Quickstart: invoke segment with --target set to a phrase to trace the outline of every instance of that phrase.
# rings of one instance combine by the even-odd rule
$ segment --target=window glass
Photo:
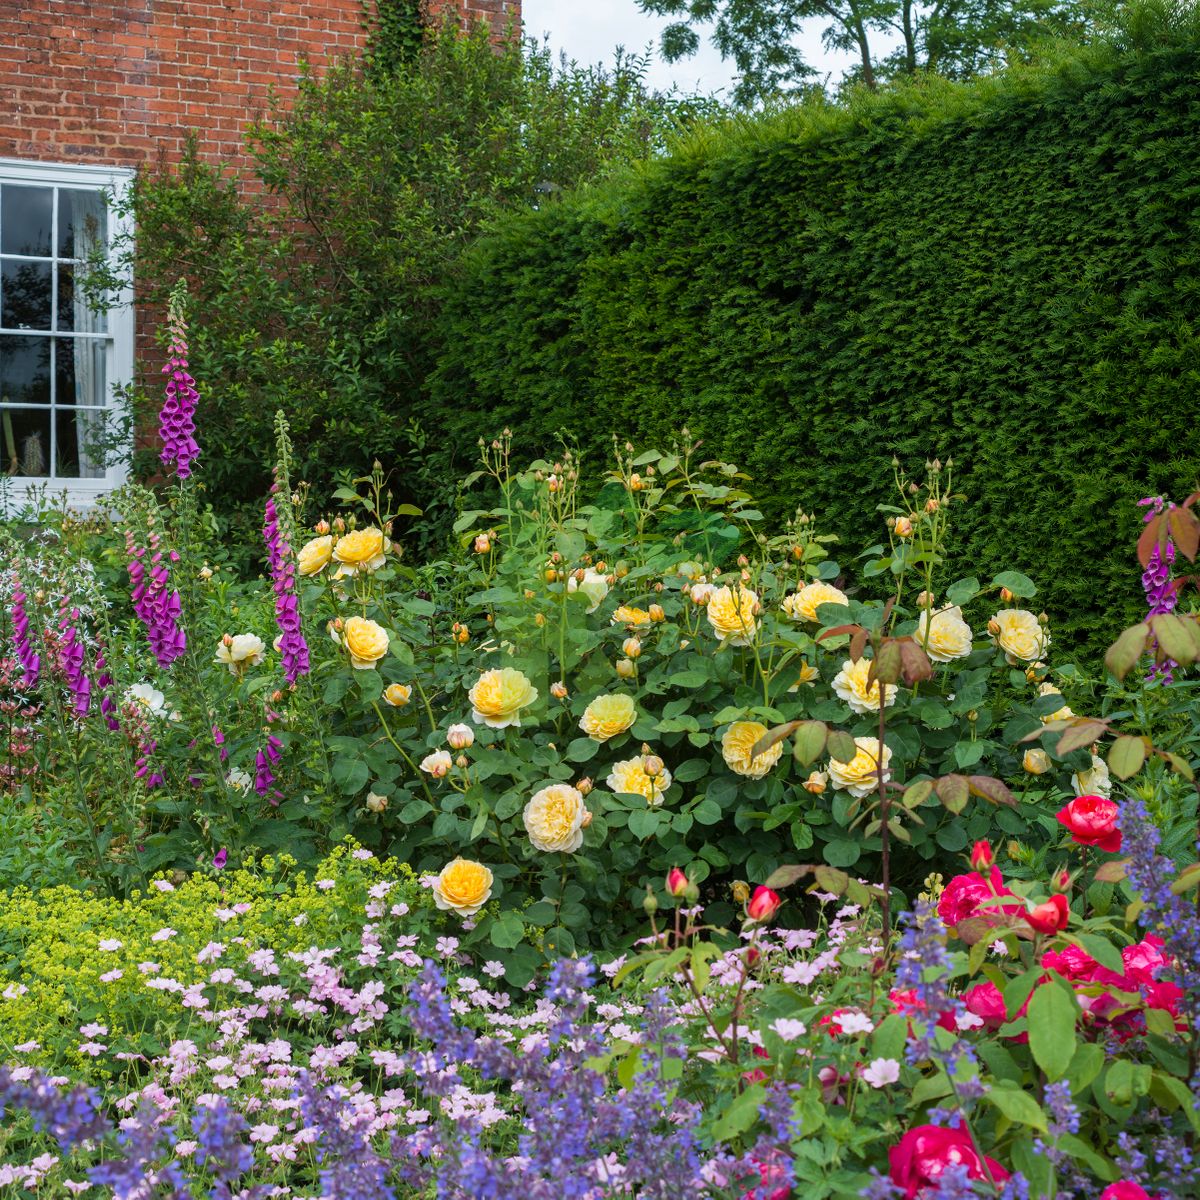
[[[53,188],[8,184],[0,188],[0,253],[49,257],[52,237]]]

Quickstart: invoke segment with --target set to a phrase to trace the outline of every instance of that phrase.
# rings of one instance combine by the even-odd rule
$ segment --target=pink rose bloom
[[[955,876],[944,889],[937,906],[938,915],[949,928],[973,916],[989,918],[1002,912],[1013,915],[1023,912],[1023,906],[1019,904],[1000,906],[991,905],[983,909],[978,908],[985,901],[995,896],[1013,896],[1012,892],[1004,886],[1001,873],[997,867],[992,866],[986,878],[978,872]]]
[[[993,982],[985,982],[968,990],[963,997],[965,1006],[969,1012],[982,1020],[986,1029],[993,1031],[998,1029],[1007,1021],[1006,1006],[1000,989]]]
[[[892,1006],[892,1012],[904,1013],[910,1016],[924,1017],[928,1010],[928,1006],[915,989],[891,989],[888,998]],[[947,1010],[937,1014],[937,1025],[952,1032],[958,1031],[954,1012]]]
[[[1148,935],[1142,942],[1122,949],[1122,957],[1128,978],[1139,983],[1154,984],[1158,969],[1167,966],[1169,961],[1162,951],[1163,941],[1153,935]]]
[[[1099,1200],[1154,1200],[1140,1185],[1130,1181],[1119,1181],[1108,1186],[1099,1196]]]
[[[791,1192],[786,1168],[776,1161],[768,1157],[766,1160],[760,1160],[756,1163],[761,1181],[743,1195],[742,1200],[789,1200]]]
[[[1095,795],[1083,795],[1075,798],[1058,812],[1057,819],[1071,834],[1076,843],[1085,847],[1094,846],[1106,852],[1115,852],[1121,849],[1122,835],[1118,825],[1119,809],[1115,801]]]
[[[1003,1183],[1009,1179],[1009,1173],[995,1160],[986,1156],[982,1161],[976,1152],[966,1131],[961,1129],[950,1129],[932,1125],[922,1125],[909,1130],[897,1145],[889,1149],[890,1175],[893,1183],[904,1190],[906,1200],[914,1200],[923,1189],[935,1185],[949,1166],[964,1167],[970,1180],[986,1179],[985,1168],[995,1183]]]

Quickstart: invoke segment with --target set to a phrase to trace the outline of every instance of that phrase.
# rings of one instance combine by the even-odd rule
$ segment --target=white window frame
[[[111,198],[122,197],[134,178],[134,170],[95,164],[44,162],[0,157],[0,183],[102,189],[110,195],[107,206],[107,246],[111,249],[118,238],[127,238],[132,232],[132,223],[115,212]],[[104,495],[126,482],[128,475],[127,462],[107,466],[105,475],[95,478],[43,477],[0,475],[0,491],[9,509],[20,509],[33,498],[34,493],[44,491],[48,498],[65,496],[67,503],[76,508],[90,508]],[[105,409],[114,407],[114,393],[132,386],[134,375],[135,325],[132,278],[127,278],[115,294],[107,315],[109,330],[106,359],[106,384]]]

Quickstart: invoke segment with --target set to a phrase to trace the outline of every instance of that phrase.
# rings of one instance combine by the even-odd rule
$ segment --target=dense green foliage
[[[1121,37],[1058,62],[970,85],[941,83],[858,98],[842,109],[812,105],[696,135],[671,157],[542,212],[506,219],[473,247],[450,304],[432,403],[455,450],[474,441],[480,411],[533,450],[567,425],[601,455],[611,433],[661,439],[685,418],[710,454],[743,463],[776,518],[799,502],[850,543],[875,520],[891,458],[953,457],[967,505],[950,553],[974,573],[1014,566],[1038,577],[1060,651],[1076,656],[1140,613],[1137,567],[1127,548],[1141,495],[1192,490],[1200,473],[1193,442],[1200,357],[1195,195],[1200,182],[1200,40],[1188,22],[1154,22],[1143,12]]]
[[[689,107],[683,102],[651,96],[642,85],[642,62],[622,59],[610,70],[556,66],[549,52],[529,45],[496,49],[485,26],[464,37],[448,27],[429,36],[415,62],[382,72],[351,63],[302,80],[298,97],[248,132],[254,168],[238,176],[209,163],[194,150],[178,165],[139,175],[130,203],[137,228],[132,267],[142,301],[161,302],[183,274],[205,320],[192,340],[192,369],[203,395],[200,413],[206,482],[217,514],[242,548],[256,539],[273,446],[271,415],[280,408],[289,416],[300,454],[298,475],[325,494],[339,471],[367,470],[375,456],[400,468],[410,492],[429,491],[423,472],[424,433],[408,420],[429,363],[430,322],[437,309],[432,290],[454,273],[456,257],[484,217],[506,207],[528,208],[599,173],[608,163],[645,158]],[[153,421],[162,394],[155,388],[142,399],[147,424]],[[141,465],[148,475],[159,467],[152,450]]]

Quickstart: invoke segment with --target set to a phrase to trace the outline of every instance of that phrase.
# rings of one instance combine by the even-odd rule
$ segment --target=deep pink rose
[[[1139,1185],[1131,1181],[1119,1181],[1108,1186],[1099,1196],[1099,1200],[1152,1200],[1151,1196]]]
[[[985,982],[968,990],[963,997],[966,1009],[982,1020],[986,1029],[993,1031],[998,1029],[1007,1021],[1006,1006],[1000,989],[993,982]]]
[[[1149,935],[1142,942],[1122,949],[1122,957],[1128,978],[1138,983],[1149,984],[1155,982],[1157,969],[1168,965],[1169,959],[1162,953],[1163,941],[1153,935]]]
[[[1017,914],[1024,910],[1021,904],[998,906],[993,905],[980,909],[981,903],[995,896],[1013,896],[1012,892],[1004,886],[1002,875],[997,867],[992,866],[986,878],[978,872],[955,876],[946,886],[939,900],[937,909],[939,916],[949,928],[972,916],[979,916],[987,919],[1000,913]]]
[[[909,1130],[897,1145],[889,1149],[890,1175],[893,1183],[905,1190],[906,1200],[913,1200],[923,1188],[935,1184],[949,1166],[956,1165],[964,1167],[970,1179],[985,1179],[984,1164],[975,1150],[967,1133],[961,1129],[950,1129],[932,1125],[923,1125]],[[996,1160],[985,1156],[986,1166],[994,1182],[1001,1183],[1009,1180],[1009,1174]]]
[[[924,1017],[928,1010],[928,1006],[914,988],[905,990],[893,989],[888,993],[893,1012],[907,1014],[910,1018],[915,1016]],[[946,1010],[938,1013],[936,1024],[952,1032],[957,1032],[957,1025],[953,1011]]]
[[[1076,843],[1085,846],[1095,846],[1107,852],[1119,852],[1122,842],[1122,836],[1118,824],[1119,809],[1116,803],[1100,796],[1084,795],[1076,798],[1061,809],[1057,815],[1058,822],[1068,829]]]
[[[1135,990],[1124,976],[1102,966],[1081,948],[1070,945],[1061,951],[1048,951],[1043,955],[1042,966],[1055,971],[1070,981],[1085,983],[1100,983],[1128,990]]]
[[[789,1200],[791,1189],[788,1183],[788,1170],[779,1162],[766,1157],[756,1162],[761,1181],[743,1195],[742,1200]]]

